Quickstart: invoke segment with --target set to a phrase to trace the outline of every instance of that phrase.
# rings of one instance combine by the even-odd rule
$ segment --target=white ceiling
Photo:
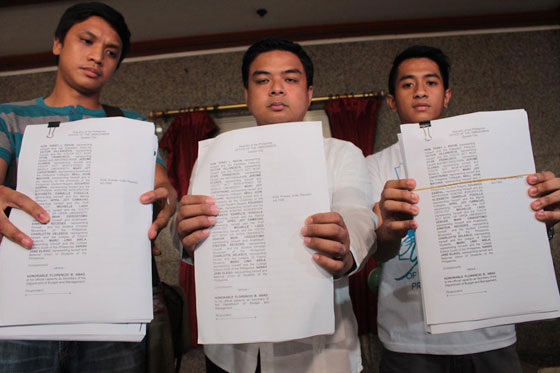
[[[133,42],[199,35],[316,25],[442,17],[526,12],[559,9],[560,0],[425,0],[421,1],[405,0],[338,0],[199,0],[109,0],[104,1],[123,13],[131,30]],[[50,50],[54,31],[61,14],[75,1],[57,1],[31,5],[0,7],[0,56],[4,56],[44,52]],[[265,17],[260,17],[256,12],[260,8],[268,9]],[[18,4],[17,0],[0,2]]]

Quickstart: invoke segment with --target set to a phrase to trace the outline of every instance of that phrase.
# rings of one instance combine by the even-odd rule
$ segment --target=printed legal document
[[[152,123],[117,117],[89,119],[60,124],[56,127],[49,124],[29,126],[25,129],[19,161],[17,189],[37,202],[50,213],[51,219],[47,224],[38,223],[32,217],[18,209],[11,210],[10,221],[33,238],[34,244],[30,251],[4,238],[0,247],[0,326],[11,326],[0,330],[12,335],[18,331],[12,326],[24,326],[24,336],[33,334],[32,325],[49,324],[68,324],[63,329],[72,337],[72,324],[88,323],[107,323],[107,329],[142,330],[142,325],[113,327],[114,323],[145,323],[152,319],[151,268],[151,249],[147,234],[152,218],[152,206],[140,204],[139,198],[142,193],[153,189],[157,144]],[[76,330],[76,335],[91,334],[91,326]],[[42,326],[37,331],[39,337],[52,327]],[[97,328],[102,334],[104,328]]]
[[[127,324],[123,323],[107,324],[87,323],[89,324],[49,324],[24,326],[0,327],[0,340],[44,340],[51,341],[55,340],[68,341],[110,341],[133,342],[139,342],[145,337],[146,331],[146,323],[131,323]]]
[[[195,269],[199,344],[267,342],[290,340],[334,332],[333,280],[331,275],[316,265],[312,258],[314,251],[305,246],[300,231],[307,217],[316,213],[330,211],[326,167],[321,126],[321,122],[301,122],[256,127],[232,131],[199,143],[199,152],[192,193],[212,196],[220,210],[216,225],[212,227],[210,235],[195,251]]]
[[[531,208],[526,175],[535,172],[527,115],[524,110],[476,113],[432,121],[428,124],[413,124],[401,125],[402,143],[408,176],[416,179],[417,185],[415,192],[420,196],[418,222],[416,233],[425,322],[429,333],[440,333],[473,329],[560,316],[560,299],[545,224],[537,221]]]

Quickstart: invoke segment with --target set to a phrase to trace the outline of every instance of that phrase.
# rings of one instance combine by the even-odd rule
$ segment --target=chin
[[[101,87],[96,86],[94,87],[82,86],[77,89],[81,94],[88,96],[90,95],[94,95],[100,93],[101,89]]]
[[[279,123],[290,122],[290,120],[283,116],[270,116],[268,117],[260,119],[262,120],[257,120],[257,123],[261,124],[259,125],[275,124]]]
[[[82,93],[87,93],[91,94],[95,93],[99,93],[103,87],[105,83],[104,81],[98,80],[94,80],[90,78],[85,78],[87,79],[77,80],[74,82],[74,86]]]
[[[410,118],[406,123],[417,123],[425,121],[429,121],[435,119],[434,116],[428,113],[424,113],[422,114],[417,114],[414,118]]]

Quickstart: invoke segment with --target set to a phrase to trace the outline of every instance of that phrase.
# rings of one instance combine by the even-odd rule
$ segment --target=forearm
[[[356,268],[350,274],[350,275],[363,266],[371,255],[370,246],[371,248],[375,241],[375,233],[376,219],[372,212],[366,208],[357,208],[353,209],[345,209],[337,211],[342,216],[347,227],[350,240],[350,251],[354,259]]]
[[[167,172],[165,168],[160,164],[156,162],[156,168],[154,182],[154,189],[165,188],[168,192],[167,201],[171,207],[175,208],[177,199],[177,194],[174,187],[172,185],[167,176]]]
[[[376,243],[376,249],[373,256],[377,261],[382,263],[387,261],[391,259],[397,255],[399,251],[401,243],[401,239],[396,239],[392,236],[388,235],[383,226],[381,225],[376,231],[377,238]]]
[[[171,226],[170,227],[170,233],[173,247],[179,252],[182,261],[186,262],[188,264],[193,265],[193,258],[189,257],[188,253],[185,249],[181,241],[181,239],[177,231],[177,214],[175,214],[171,217],[170,222]]]

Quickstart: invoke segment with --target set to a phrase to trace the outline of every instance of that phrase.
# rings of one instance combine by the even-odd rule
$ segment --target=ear
[[[444,108],[447,108],[450,100],[451,99],[451,95],[452,93],[450,88],[449,88],[445,91],[444,96]]]
[[[53,42],[52,53],[56,56],[60,55],[63,45],[61,41],[57,38],[55,37],[53,40]]]
[[[393,112],[397,112],[396,101],[394,96],[390,94],[388,94],[386,98],[387,105],[390,107]]]
[[[245,102],[247,105],[248,97],[248,89],[246,88],[244,88],[244,92]]]
[[[313,86],[309,86],[308,89],[308,104],[310,105],[312,101],[313,93]]]

